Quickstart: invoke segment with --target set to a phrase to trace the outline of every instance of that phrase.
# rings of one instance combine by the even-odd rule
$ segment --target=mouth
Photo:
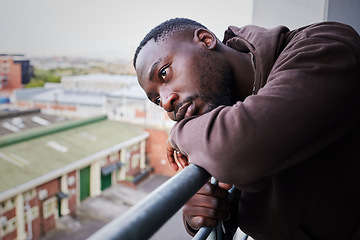
[[[175,120],[178,121],[179,121],[187,117],[194,115],[195,111],[195,104],[192,102],[187,102],[183,104],[179,109],[174,111]]]

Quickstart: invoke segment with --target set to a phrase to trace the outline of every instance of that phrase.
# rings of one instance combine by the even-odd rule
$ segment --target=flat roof
[[[148,101],[147,95],[146,94],[142,88],[141,89],[140,85],[130,85],[126,87],[125,87],[122,89],[115,91],[112,92],[106,95],[109,97],[112,97],[117,98],[115,97],[122,98],[120,97],[129,98],[133,98],[142,99]]]
[[[125,123],[107,120],[101,120],[50,134],[24,141],[0,147],[0,201],[4,191],[10,190],[28,182],[57,171],[80,160],[88,158],[97,154],[101,157],[100,152],[105,157],[113,147],[134,138],[147,134],[141,127]],[[9,134],[1,137],[3,138],[10,137],[14,134]],[[17,134],[26,134],[26,131]],[[46,128],[48,127],[35,128],[38,129]]]
[[[95,91],[91,92],[69,91],[66,90],[62,88],[55,88],[48,91],[44,92],[32,97],[32,101],[33,100],[37,102],[50,102],[54,103],[55,101],[59,104],[76,104],[85,105],[100,106],[104,105],[104,104],[106,100],[106,95],[103,93],[96,93]]]
[[[2,109],[0,111],[0,136],[28,130],[28,129],[50,125],[54,123],[63,122],[69,120],[66,118],[58,116],[42,114],[39,109],[35,109],[24,111],[20,110]]]

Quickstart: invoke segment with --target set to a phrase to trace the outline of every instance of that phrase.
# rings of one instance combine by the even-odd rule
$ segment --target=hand
[[[176,150],[171,144],[169,140],[167,142],[167,158],[169,162],[171,167],[176,171],[179,169],[178,163],[184,168],[189,165],[189,162],[187,156]],[[175,158],[176,155],[176,160]],[[176,161],[177,159],[177,163]]]
[[[231,184],[219,183],[219,187],[208,182],[184,205],[183,212],[184,218],[188,225],[194,230],[198,230],[202,227],[214,227],[218,225],[219,220],[225,220],[229,218],[230,214],[229,210],[230,206],[228,199],[229,192],[227,191],[231,188]]]

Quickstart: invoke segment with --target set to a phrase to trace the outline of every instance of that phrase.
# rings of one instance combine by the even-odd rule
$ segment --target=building
[[[66,90],[78,90],[88,92],[96,92],[101,93],[99,92],[107,93],[118,90],[131,85],[137,85],[137,78],[133,75],[127,75],[105,74],[86,74],[88,75],[67,76],[61,77],[61,83],[62,87]]]
[[[106,100],[106,96],[104,93],[88,92],[77,90],[66,90],[60,87],[49,87],[28,88],[15,90],[11,101],[13,104],[22,109],[41,109],[42,112],[51,115],[55,115],[73,118],[79,118],[90,117],[102,114],[106,114],[105,104]]]
[[[23,55],[0,54],[0,76],[1,92],[11,92],[12,90],[22,88],[23,84],[29,83],[32,76],[33,69],[30,63],[30,60],[24,57]]]
[[[174,121],[170,119],[165,111],[160,107],[150,102],[142,88],[137,84],[135,85],[131,85],[114,92],[107,94],[106,99],[106,113],[109,118],[115,120],[120,121],[129,122],[141,125],[155,128],[166,129],[170,129],[174,125]]]
[[[360,17],[358,13],[360,6],[360,1],[356,0],[345,0],[341,1],[335,0],[297,0],[293,1],[281,0],[275,0],[271,1],[263,0],[253,1],[253,15],[252,24],[270,28],[280,25],[284,25],[292,29],[304,26],[312,23],[324,21],[336,21],[345,23],[350,25],[360,34]]]
[[[107,115],[109,119],[114,120],[168,129],[172,127],[174,123],[161,108],[151,103],[144,92],[138,84],[135,75],[90,74],[92,75],[74,76],[63,77],[60,84],[46,84],[45,87],[22,89],[14,91],[12,103],[17,106],[24,109],[31,109],[36,108],[41,109],[42,113],[67,117],[89,117],[97,115],[100,113]]]
[[[39,109],[35,109],[19,111],[19,110],[7,104],[1,105],[0,114],[0,136],[15,133],[21,132],[21,131],[43,126],[47,126],[54,123],[58,123],[63,122],[69,120],[66,118],[57,116],[42,114]]]
[[[136,76],[132,75],[128,76],[122,75],[96,74],[95,75],[75,76],[62,78],[60,84],[46,84],[45,87],[21,89],[14,91],[12,102],[15,106],[24,109],[41,109],[41,113],[67,118],[78,118],[91,117],[100,114],[107,115],[109,120],[125,122],[142,126],[151,134],[147,146],[150,164],[154,169],[154,173],[168,176],[172,176],[176,173],[169,166],[164,148],[168,136],[168,132],[174,123],[163,109],[150,102],[146,95],[137,82]]]
[[[146,142],[149,134],[140,127],[134,125],[112,121],[103,116],[79,120],[66,121],[66,120],[57,121],[57,118],[47,119],[42,115],[37,115],[33,112],[21,115],[12,114],[9,118],[3,117],[0,121],[3,134],[0,139],[0,239],[4,240],[15,239],[36,239],[55,227],[58,219],[63,216],[75,214],[75,209],[85,198],[97,196],[105,189],[114,184],[122,182],[129,184],[135,184],[151,170],[145,160]],[[6,133],[6,131],[11,131],[9,126],[14,126],[13,130],[22,128],[23,130]],[[7,128],[2,126],[7,122]],[[30,127],[34,123],[39,125]]]
[[[147,146],[152,150],[149,153],[149,159],[151,166],[154,166],[154,173],[172,176],[176,173],[168,166],[164,149],[169,130],[173,125],[175,121],[170,120],[165,111],[149,101],[146,95],[137,82],[136,76],[128,75],[90,74],[92,75],[76,76],[62,78],[60,84],[46,84],[45,87],[21,89],[14,91],[12,99],[12,103],[18,107],[24,109],[41,109],[42,113],[68,118],[78,118],[91,117],[100,114],[107,115],[109,120],[125,122],[142,126],[150,133],[152,139]]]
[[[19,89],[14,92],[11,102],[23,109],[30,109],[37,108],[46,114],[57,115],[68,117],[88,117],[95,116],[99,114],[106,114],[106,97],[108,93],[125,87],[126,86],[136,84],[136,79],[132,76],[104,74],[89,74],[91,75],[69,76],[62,77],[60,84],[48,83],[43,87],[24,89]]]

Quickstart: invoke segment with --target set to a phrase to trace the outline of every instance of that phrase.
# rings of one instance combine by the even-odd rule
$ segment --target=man
[[[360,113],[359,108],[360,104],[360,40],[358,34],[349,26],[333,22],[318,23],[291,31],[283,25],[272,30],[250,25],[242,28],[229,27],[222,42],[203,25],[188,19],[171,19],[154,28],[140,44],[135,54],[134,63],[139,83],[151,101],[160,106],[168,113],[169,117],[177,122],[171,130],[167,148],[168,160],[176,171],[179,164],[184,167],[191,163],[201,166],[222,183],[217,187],[207,183],[184,207],[184,222],[189,233],[194,234],[201,226],[215,226],[218,221],[228,219],[255,239],[360,239]],[[227,191],[232,184],[238,190],[238,198],[231,207],[227,199]]]

